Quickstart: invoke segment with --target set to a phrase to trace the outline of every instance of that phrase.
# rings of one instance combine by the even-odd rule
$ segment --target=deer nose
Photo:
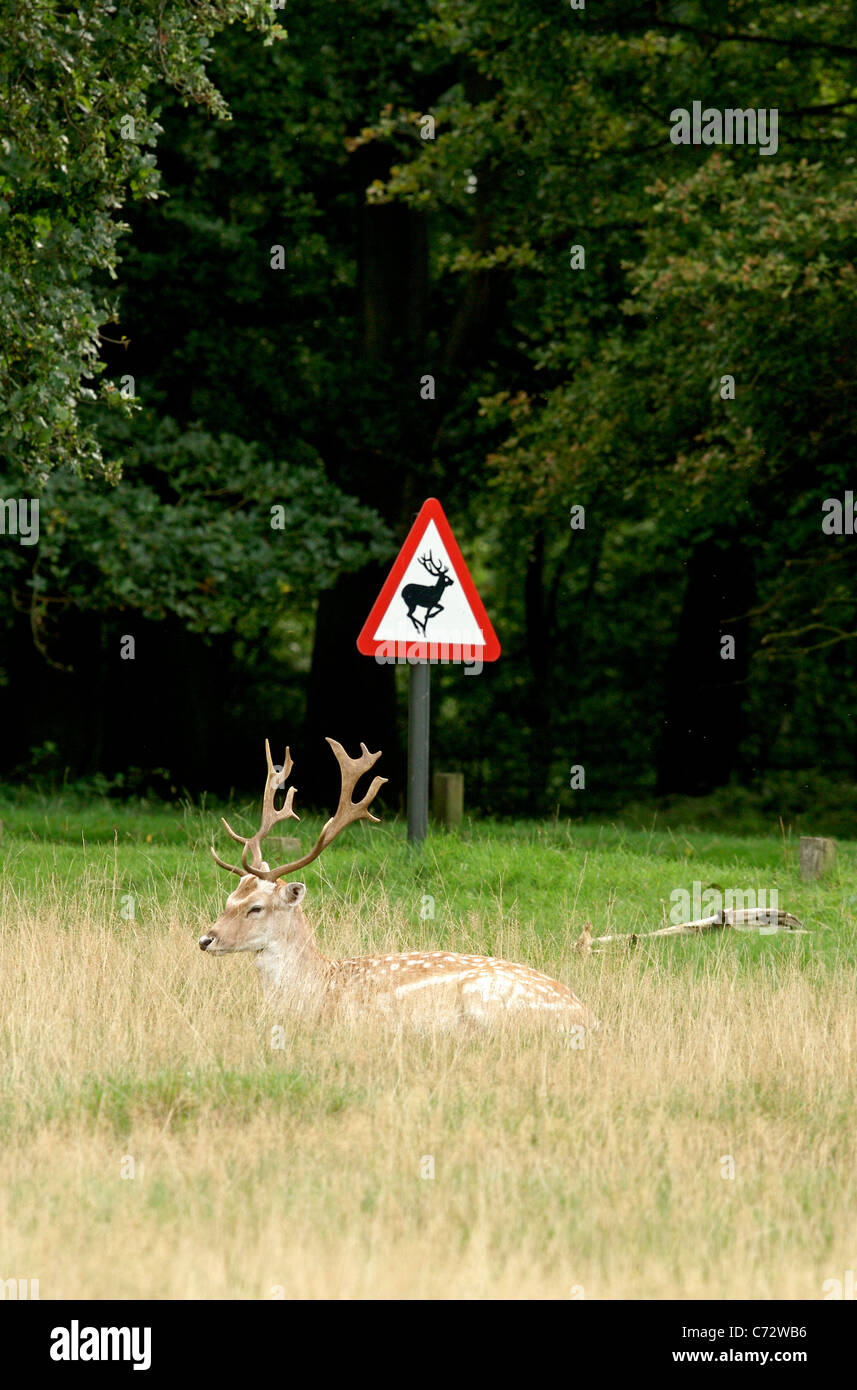
[[[212,943],[214,939],[211,935],[203,935],[199,940],[199,946],[201,950],[205,951]]]

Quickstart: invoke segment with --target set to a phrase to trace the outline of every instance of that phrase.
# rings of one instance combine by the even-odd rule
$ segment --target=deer
[[[265,743],[267,771],[259,829],[251,836],[241,836],[222,818],[226,831],[242,848],[240,866],[223,861],[212,844],[211,852],[217,864],[241,879],[215,923],[199,938],[199,948],[212,957],[237,952],[252,952],[265,995],[287,1004],[293,1013],[320,1016],[341,1010],[405,1016],[419,1023],[429,1019],[445,1027],[491,1025],[503,1020],[544,1022],[569,1032],[598,1026],[591,1013],[568,986],[528,966],[487,956],[441,951],[412,951],[329,960],[320,951],[302,907],[306,884],[285,878],[316,860],[348,825],[362,819],[379,822],[368,808],[387,779],[376,775],[361,801],[352,799],[358,780],[382,757],[361,743],[361,757],[351,758],[339,742],[327,739],[342,774],[338,808],[324,825],[312,849],[295,861],[272,868],[262,857],[262,843],[274,826],[287,818],[300,819],[293,807],[296,787],[288,788],[282,808],[275,808],[276,795],[290,775],[293,765],[288,746],[281,771],[273,764],[269,742]]]
[[[407,607],[407,614],[417,630],[425,636],[428,621],[444,609],[439,601],[447,587],[451,586],[455,581],[449,576],[448,569],[439,562],[435,562],[430,551],[427,557],[420,557],[419,562],[436,581],[434,585],[408,584],[403,588],[401,596]],[[421,625],[414,615],[414,609],[426,608],[426,616]]]

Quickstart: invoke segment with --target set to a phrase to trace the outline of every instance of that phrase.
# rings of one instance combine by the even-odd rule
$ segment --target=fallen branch
[[[574,949],[587,953],[606,944],[621,942],[632,947],[642,940],[698,934],[708,930],[731,929],[759,926],[767,929],[765,934],[774,934],[781,931],[787,931],[793,934],[808,934],[797,917],[786,912],[770,909],[729,909],[710,916],[644,933],[622,933],[593,937],[590,923],[585,923]]]

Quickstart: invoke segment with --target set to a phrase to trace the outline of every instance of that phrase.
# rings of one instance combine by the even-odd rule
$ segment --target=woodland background
[[[286,12],[260,2],[7,0],[0,18],[0,498],[40,497],[41,537],[34,547],[0,535],[0,776],[7,784],[63,782],[121,795],[258,789],[262,738],[291,743],[302,802],[324,804],[331,791],[325,735],[384,749],[388,809],[396,809],[402,783],[407,675],[358,656],[354,639],[421,501],[441,498],[505,650],[477,679],[442,670],[433,678],[435,766],[465,771],[468,807],[493,814],[598,813],[685,796],[718,798],[734,812],[753,798],[775,815],[827,804],[826,830],[857,828],[855,536],[822,534],[822,502],[854,486],[857,271],[857,18],[853,3],[591,3],[581,12],[558,0],[291,0]],[[779,109],[779,150],[671,145],[669,112],[693,104]],[[569,765],[585,765],[586,792],[569,790]],[[736,660],[721,660],[722,634],[735,635]],[[271,529],[271,506],[286,507],[286,529]],[[586,529],[570,529],[570,507],[583,505]],[[120,659],[122,636],[135,636],[135,660]],[[735,376],[735,400],[720,398],[723,375]],[[435,376],[436,399],[421,399],[423,375]],[[585,269],[570,269],[572,246],[584,246]],[[435,117],[436,139],[421,138],[423,115]],[[271,269],[272,246],[284,247],[284,270]]]

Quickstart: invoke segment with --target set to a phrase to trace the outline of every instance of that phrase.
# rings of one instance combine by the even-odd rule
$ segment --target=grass
[[[542,1036],[463,1038],[414,1035],[374,1020],[312,1028],[265,1009],[248,958],[206,959],[195,946],[201,928],[216,916],[231,885],[207,855],[217,817],[191,808],[139,808],[47,798],[4,807],[0,913],[0,1278],[39,1278],[42,1298],[481,1298],[485,1297],[586,1298],[821,1298],[823,1282],[857,1267],[857,1031],[853,998],[857,949],[857,844],[840,844],[837,872],[821,884],[801,884],[795,843],[777,834],[739,838],[709,831],[556,824],[469,825],[459,834],[435,833],[421,852],[407,847],[401,825],[354,826],[309,870],[307,909],[327,954],[451,946],[523,959],[568,981],[603,1021],[581,1050]],[[585,919],[598,931],[653,929],[669,921],[671,893],[694,883],[770,890],[812,930],[808,936],[711,933],[580,958],[571,947]],[[295,829],[308,841],[320,823],[311,819]]]

